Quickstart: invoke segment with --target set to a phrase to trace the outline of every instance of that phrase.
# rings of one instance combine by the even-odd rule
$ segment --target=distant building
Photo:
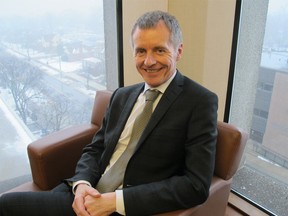
[[[264,135],[262,144],[268,149],[272,151],[276,156],[283,157],[283,159],[288,160],[288,73],[275,72],[275,75],[273,91],[272,95],[271,100],[268,118],[267,120],[266,131]],[[274,162],[281,163],[280,158]]]
[[[288,70],[283,67],[278,69],[270,68],[266,65],[259,68],[259,76],[253,115],[250,134],[250,138],[255,141],[254,149],[262,156],[284,167],[288,168]]]

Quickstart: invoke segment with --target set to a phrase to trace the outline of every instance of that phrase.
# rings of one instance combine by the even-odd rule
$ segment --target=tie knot
[[[160,92],[158,90],[154,89],[155,90],[148,89],[145,93],[145,95],[146,101],[150,101],[154,102],[158,96]]]

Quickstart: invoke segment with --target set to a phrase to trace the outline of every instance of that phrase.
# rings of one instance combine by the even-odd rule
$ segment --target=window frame
[[[235,11],[234,24],[232,42],[231,51],[228,80],[227,85],[227,89],[225,105],[223,121],[229,124],[229,120],[231,112],[232,98],[234,85],[235,75],[236,66],[237,54],[240,31],[241,20],[242,12],[242,8],[243,0],[235,0],[236,2]],[[261,211],[269,215],[277,216],[276,215],[268,209],[263,206],[262,206],[255,201],[247,197],[239,192],[235,190],[231,187],[231,193],[234,194],[241,199],[242,199],[251,205],[255,207]]]

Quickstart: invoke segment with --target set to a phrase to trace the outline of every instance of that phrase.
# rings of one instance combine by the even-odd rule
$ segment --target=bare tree
[[[40,91],[39,87],[42,76],[42,73],[40,69],[32,65],[24,60],[16,58],[17,57],[10,56],[6,53],[0,55],[1,62],[0,63],[0,78],[2,86],[10,90],[14,101],[16,110],[19,114],[24,123],[27,124],[27,120],[29,113],[27,106],[28,102],[39,95]]]
[[[81,124],[86,123],[90,120],[93,107],[94,101],[95,100],[87,99],[85,103],[81,104],[74,105],[70,115],[73,116],[73,124]]]
[[[36,113],[37,123],[42,132],[42,135],[47,135],[47,134],[52,132],[57,131],[70,125],[71,119],[70,112],[72,105],[71,107],[71,102],[63,97],[58,96],[60,97],[47,98],[46,102],[32,106],[31,105],[31,110]]]
[[[41,130],[43,135],[62,129],[70,125],[82,123],[91,115],[92,103],[93,100],[89,100],[84,104],[73,105],[70,99],[58,92],[46,86],[42,72],[39,68],[35,67],[32,62],[28,62],[9,55],[6,53],[2,55],[0,53],[0,85],[1,85],[9,89],[13,97],[16,111],[27,126],[33,128],[32,131]],[[33,122],[33,124],[28,123],[28,116]]]

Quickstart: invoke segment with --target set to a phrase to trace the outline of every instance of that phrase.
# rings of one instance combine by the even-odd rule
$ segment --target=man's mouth
[[[161,69],[144,69],[146,72],[150,73],[154,73],[159,71]]]

